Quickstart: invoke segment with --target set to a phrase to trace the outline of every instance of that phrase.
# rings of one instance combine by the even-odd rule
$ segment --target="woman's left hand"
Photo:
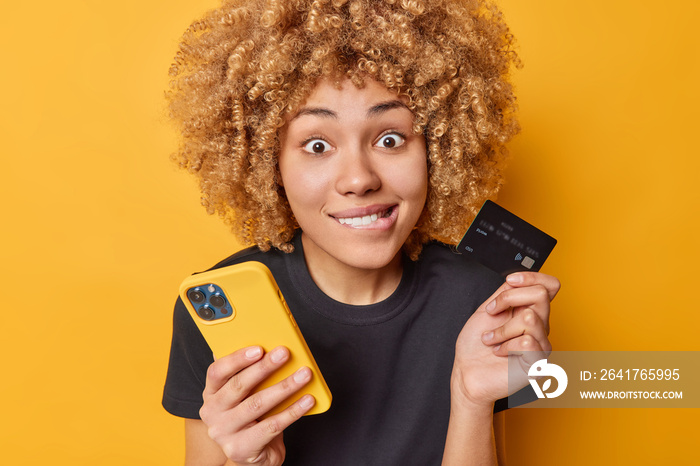
[[[550,303],[560,289],[560,283],[555,277],[534,272],[518,272],[508,276],[505,283],[475,311],[464,326],[457,340],[451,387],[453,400],[459,400],[471,405],[488,406],[526,385],[527,369],[532,363],[547,356],[552,348],[548,338],[549,328]],[[519,359],[522,379],[517,387],[508,384],[508,353]]]

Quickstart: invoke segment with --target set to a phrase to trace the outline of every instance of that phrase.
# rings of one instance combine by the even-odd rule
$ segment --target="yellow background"
[[[194,181],[168,161],[176,138],[165,117],[163,94],[167,81],[167,70],[181,32],[214,1],[163,0],[108,2],[8,2],[0,16],[0,127],[2,219],[0,255],[2,292],[0,464],[142,465],[180,464],[183,453],[181,421],[165,413],[159,405],[169,346],[171,310],[180,280],[191,272],[209,266],[238,248],[225,226],[203,212]],[[513,158],[500,202],[560,240],[544,271],[559,275],[564,285],[552,315],[552,340],[557,350],[699,350],[696,272],[698,257],[698,93],[700,78],[697,31],[698,3],[689,1],[594,0],[586,2],[505,0],[500,3],[517,39],[525,68],[516,74],[524,130],[511,146]],[[687,463],[697,458],[696,434],[697,410],[616,410],[516,410],[508,414],[508,445],[511,465]]]

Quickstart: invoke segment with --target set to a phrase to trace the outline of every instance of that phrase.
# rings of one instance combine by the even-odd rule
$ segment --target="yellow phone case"
[[[258,345],[267,352],[280,345],[286,346],[290,352],[290,358],[284,365],[253,390],[259,391],[278,382],[291,375],[302,366],[308,366],[313,372],[312,380],[299,392],[273,409],[268,415],[282,411],[305,393],[311,393],[317,402],[307,414],[318,414],[328,410],[331,403],[331,394],[321,373],[269,269],[260,262],[250,261],[193,275],[185,279],[180,286],[180,296],[217,359],[244,347]],[[219,318],[208,320],[199,316],[197,310],[204,305],[193,304],[188,297],[188,290],[198,291],[209,296],[204,298],[209,309],[200,310],[206,317],[215,312]],[[210,307],[208,301],[217,294],[223,294],[230,307]]]

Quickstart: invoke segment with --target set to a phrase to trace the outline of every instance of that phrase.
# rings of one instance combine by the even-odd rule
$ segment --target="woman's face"
[[[367,79],[365,87],[360,90],[347,79],[339,90],[330,82],[322,80],[296,114],[290,115],[280,135],[281,147],[279,158],[281,181],[293,212],[303,232],[303,241],[307,262],[334,266],[341,265],[364,269],[377,269],[387,266],[397,255],[417,221],[425,204],[427,192],[427,162],[424,136],[412,133],[413,114],[396,94],[374,80]]]

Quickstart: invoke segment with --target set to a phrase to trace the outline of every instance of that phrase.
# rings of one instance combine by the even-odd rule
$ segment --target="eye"
[[[331,146],[326,142],[320,139],[312,139],[305,143],[303,147],[304,150],[310,153],[321,154],[331,149]]]
[[[383,135],[379,139],[377,145],[382,148],[395,148],[400,146],[404,144],[405,138],[401,135],[397,133],[391,133]]]

